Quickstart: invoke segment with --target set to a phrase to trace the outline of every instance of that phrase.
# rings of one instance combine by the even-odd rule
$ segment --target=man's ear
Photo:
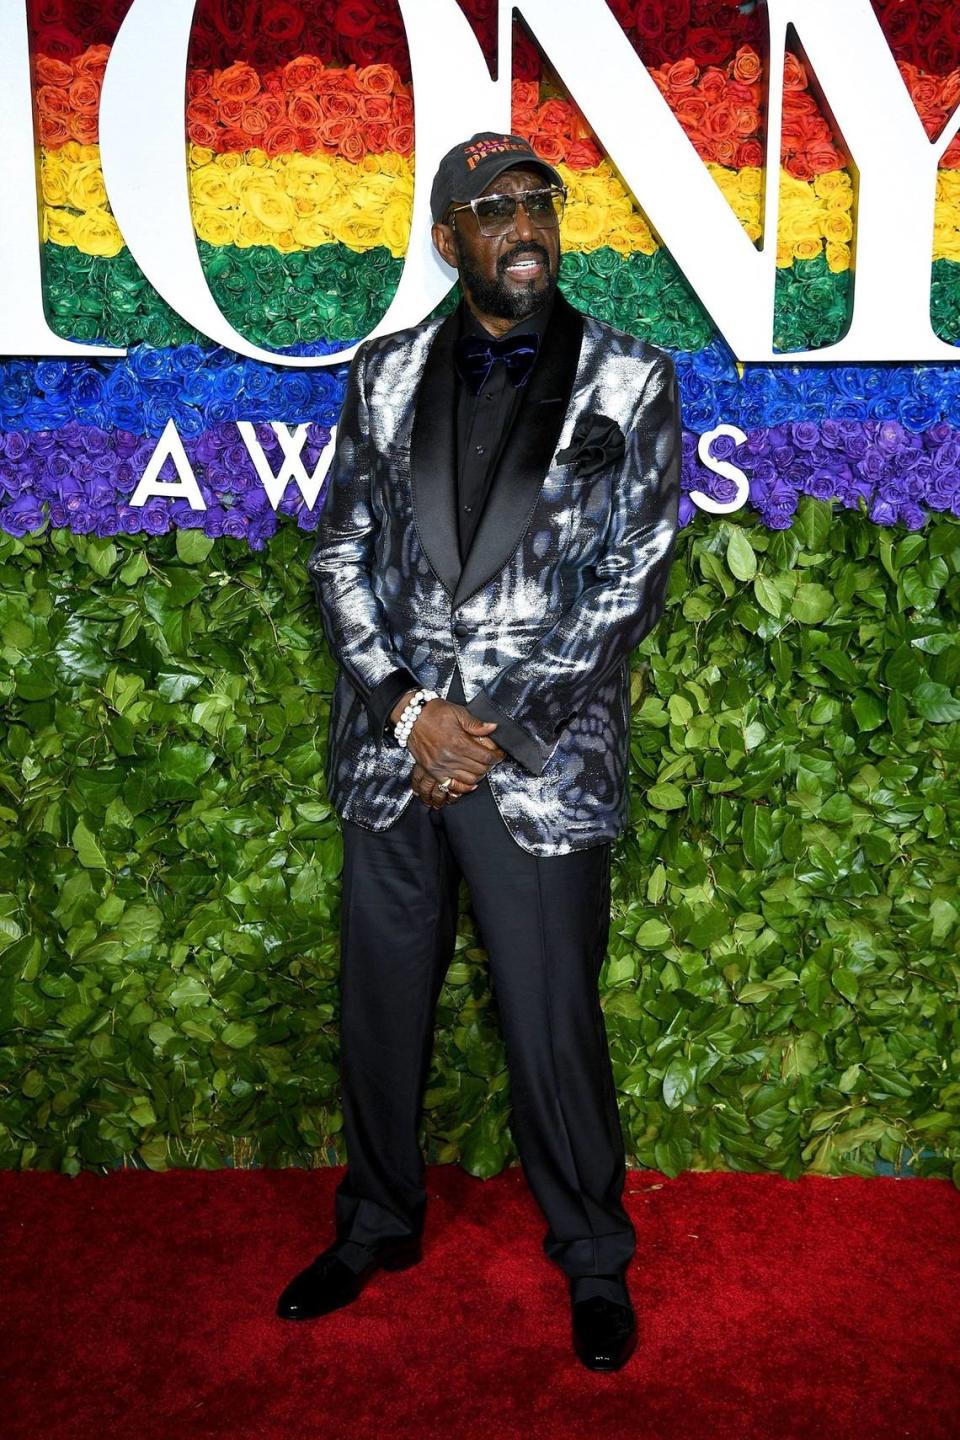
[[[459,270],[457,253],[452,230],[450,226],[438,222],[433,224],[431,234],[434,246],[444,261],[452,268]]]

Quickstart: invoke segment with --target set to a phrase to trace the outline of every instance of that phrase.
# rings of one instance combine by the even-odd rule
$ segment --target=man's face
[[[518,205],[514,221],[504,234],[493,237],[481,235],[473,210],[465,209],[450,217],[450,225],[436,224],[432,229],[434,244],[447,263],[459,271],[461,284],[479,313],[516,322],[534,313],[548,302],[556,288],[560,256],[559,225],[542,229],[532,223],[522,205]],[[481,193],[514,194],[531,189],[542,189],[549,184],[546,176],[536,169],[517,166],[502,173]]]

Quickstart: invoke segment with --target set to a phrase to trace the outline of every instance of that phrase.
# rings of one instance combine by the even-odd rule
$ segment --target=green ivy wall
[[[601,987],[630,1162],[674,1174],[685,1167],[870,1174],[885,1166],[960,1178],[960,522],[932,515],[922,533],[882,530],[858,514],[805,498],[791,531],[772,533],[747,519],[699,516],[679,539],[665,617],[635,653],[631,827],[616,845],[611,940]],[[69,1172],[125,1166],[319,1165],[344,1161],[338,1094],[339,827],[323,793],[323,752],[333,672],[305,568],[312,538],[288,525],[261,554],[193,532],[99,541],[59,531],[26,542],[0,537],[4,711],[0,804],[0,1166]],[[509,1081],[483,954],[465,888],[458,947],[442,996],[424,1119],[426,1157],[489,1177],[517,1157],[509,1129]]]

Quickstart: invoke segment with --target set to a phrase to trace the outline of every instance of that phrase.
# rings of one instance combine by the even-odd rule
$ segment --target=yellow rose
[[[196,169],[190,173],[190,189],[192,202],[199,207],[225,208],[236,204],[236,197],[226,174],[215,163],[206,167]]]
[[[818,239],[802,239],[795,242],[793,248],[793,255],[796,260],[812,260],[818,258],[823,252],[822,242]]]
[[[740,187],[743,194],[752,197],[761,197],[763,189],[763,171],[758,167],[746,167],[740,171]]]
[[[112,216],[106,210],[91,210],[77,217],[74,228],[75,246],[84,253],[104,257],[114,257],[125,247],[118,227]]]
[[[298,219],[293,231],[294,236],[299,246],[305,249],[311,249],[317,246],[331,243],[335,238],[329,226],[317,214]]]
[[[61,206],[67,204],[68,173],[61,161],[59,151],[44,151],[41,165],[41,192],[44,203],[51,206]]]
[[[295,207],[291,198],[283,193],[272,174],[264,173],[258,177],[244,179],[241,189],[241,205],[273,236],[292,229],[297,217]]]
[[[67,183],[69,203],[74,209],[83,210],[107,207],[107,196],[102,171],[99,164],[88,163],[72,166],[67,173]]]
[[[825,199],[845,189],[849,191],[852,190],[852,183],[849,176],[843,171],[836,170],[824,173],[816,176],[813,184],[816,195],[820,198]]]
[[[228,172],[239,169],[245,166],[247,162],[247,158],[252,152],[231,151],[227,152],[217,157],[217,163],[223,170]]]
[[[40,233],[42,242],[50,241],[61,246],[75,247],[74,226],[75,217],[65,210],[59,209],[44,209],[41,214],[41,222]]]
[[[269,244],[273,238],[270,232],[251,213],[240,213],[236,239],[235,243],[240,249]]]
[[[193,213],[194,228],[198,238],[212,245],[225,245],[235,243],[240,219],[239,211],[216,208],[210,205],[194,206]]]
[[[407,248],[411,229],[412,211],[409,201],[405,197],[395,199],[388,203],[383,213],[382,243],[386,245],[394,256],[398,258],[403,256]]]
[[[778,268],[789,268],[793,263],[793,246],[782,238],[778,238],[776,264]]]
[[[821,227],[824,237],[829,241],[846,244],[853,239],[853,223],[849,212],[838,212],[828,211],[822,220]]]
[[[216,152],[211,148],[190,143],[188,147],[188,165],[190,169],[197,169],[214,162]]]
[[[379,243],[379,227],[377,218],[358,210],[347,214],[340,219],[335,230],[337,239],[351,249],[358,252],[371,248]]]
[[[834,274],[845,272],[850,269],[850,251],[848,245],[832,241],[828,241],[826,245],[826,256],[829,269]]]
[[[587,251],[597,248],[603,243],[603,236],[605,228],[605,216],[601,207],[577,204],[566,209],[561,226],[561,243],[564,248]]]

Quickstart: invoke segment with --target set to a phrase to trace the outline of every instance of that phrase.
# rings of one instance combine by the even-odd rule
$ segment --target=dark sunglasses
[[[523,191],[516,194],[501,193],[481,196],[465,204],[452,207],[447,213],[449,217],[461,210],[472,209],[480,232],[483,236],[494,237],[506,233],[512,226],[515,220],[518,204],[522,202],[525,211],[532,224],[544,229],[558,226],[563,215],[567,192],[565,187],[553,186]]]

